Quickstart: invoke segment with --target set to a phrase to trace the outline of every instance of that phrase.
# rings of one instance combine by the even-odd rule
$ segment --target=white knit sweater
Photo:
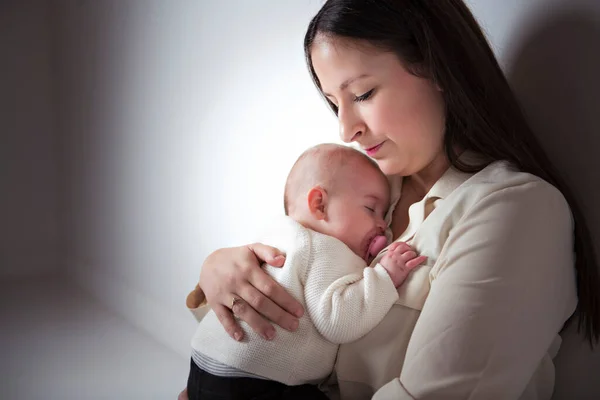
[[[276,326],[277,334],[273,341],[267,341],[252,331],[246,323],[240,321],[246,337],[241,343],[231,339],[224,330],[213,311],[209,312],[201,322],[192,341],[192,347],[197,351],[219,362],[241,370],[290,385],[321,382],[332,372],[339,344],[355,341],[375,327],[383,318],[398,298],[398,294],[386,270],[379,263],[373,268],[367,268],[364,260],[355,254],[341,241],[305,228],[289,217],[283,217],[274,223],[274,228],[261,241],[278,248],[286,253],[285,265],[280,269],[265,265],[266,271],[303,305],[306,311],[296,332],[288,332]]]

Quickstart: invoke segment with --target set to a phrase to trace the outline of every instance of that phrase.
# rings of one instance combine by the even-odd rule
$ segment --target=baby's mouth
[[[383,235],[377,235],[370,240],[369,246],[366,253],[365,260],[368,264],[387,246],[387,238]]]

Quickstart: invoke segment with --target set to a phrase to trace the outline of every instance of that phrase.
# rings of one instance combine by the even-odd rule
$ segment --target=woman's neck
[[[443,152],[437,157],[427,166],[420,171],[410,176],[405,178],[403,185],[407,185],[416,195],[420,200],[430,191],[433,186],[444,174],[450,166],[450,162],[444,152]]]
[[[395,241],[406,229],[409,223],[408,210],[411,205],[422,200],[432,187],[439,180],[451,164],[443,152],[442,156],[438,157],[424,169],[417,173],[403,179],[402,188],[402,193],[397,204],[392,217],[392,230]]]

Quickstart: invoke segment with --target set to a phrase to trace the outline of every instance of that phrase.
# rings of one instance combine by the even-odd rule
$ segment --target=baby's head
[[[375,246],[373,238],[383,235],[386,227],[384,217],[389,205],[390,191],[388,180],[378,167],[376,163],[360,152],[349,147],[333,144],[322,144],[311,148],[304,152],[292,167],[285,186],[284,205],[286,214],[306,227],[341,240],[355,253],[369,263],[381,249],[381,238]]]

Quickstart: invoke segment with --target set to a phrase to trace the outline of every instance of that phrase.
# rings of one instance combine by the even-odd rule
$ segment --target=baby
[[[327,399],[317,386],[329,376],[333,369],[339,344],[358,340],[380,322],[398,298],[397,289],[413,269],[425,261],[425,257],[418,256],[404,243],[397,242],[391,245],[379,263],[371,268],[366,268],[388,242],[384,234],[387,227],[384,217],[389,205],[390,190],[387,179],[374,162],[365,155],[349,147],[332,144],[322,144],[306,150],[294,164],[286,182],[284,198],[285,217],[281,217],[262,241],[286,253],[285,265],[280,269],[265,264],[264,269],[305,307],[306,311],[294,333],[278,328],[276,338],[270,342],[262,338],[241,321],[245,339],[239,343],[229,337],[211,310],[202,320],[192,341],[193,352],[187,390],[189,399],[248,399],[258,397],[262,399]]]

